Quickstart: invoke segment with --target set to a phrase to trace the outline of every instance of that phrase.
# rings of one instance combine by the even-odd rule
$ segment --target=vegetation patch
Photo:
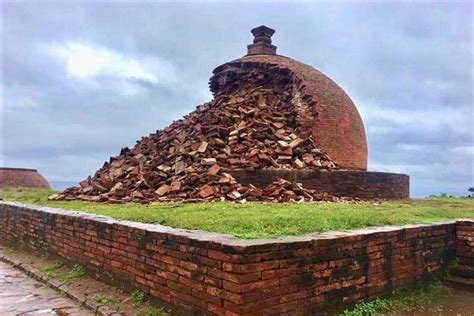
[[[353,309],[344,311],[339,315],[344,316],[362,316],[375,315],[381,313],[405,313],[415,311],[421,311],[428,307],[433,305],[433,303],[439,301],[445,294],[442,290],[442,285],[440,280],[433,280],[431,281],[421,281],[412,287],[400,291],[396,291],[392,297],[384,299],[377,299],[372,301],[359,303]]]
[[[13,252],[13,248],[11,247],[4,247],[6,248],[2,249],[2,253],[6,256],[8,256],[12,254]]]
[[[462,218],[474,218],[474,199],[466,198],[437,198],[382,202],[363,202],[355,204],[326,202],[314,203],[273,203],[255,202],[243,204],[228,202],[190,203],[121,204],[107,204],[78,201],[49,201],[48,196],[55,192],[50,190],[17,188],[2,188],[0,192],[0,198],[11,201],[47,206],[108,216],[116,219],[158,224],[179,228],[203,230],[228,234],[242,238],[261,238],[303,234],[333,230],[343,230],[388,225],[399,225],[415,223],[425,223]]]
[[[144,302],[145,298],[145,294],[137,289],[130,294],[130,298],[133,303],[136,304],[140,304]]]
[[[65,274],[60,277],[60,279],[64,281],[68,281],[84,277],[87,273],[86,269],[82,266],[77,264],[72,267],[72,270]]]
[[[60,269],[64,266],[64,262],[60,260],[54,260],[51,264],[44,268],[43,271],[46,275],[51,276],[55,272]]]
[[[137,316],[162,316],[171,315],[163,308],[159,308],[149,305],[148,304],[145,308],[137,313]]]
[[[95,294],[91,296],[92,300],[100,304],[108,304],[116,306],[116,305],[120,303],[118,300],[109,296],[101,294]]]

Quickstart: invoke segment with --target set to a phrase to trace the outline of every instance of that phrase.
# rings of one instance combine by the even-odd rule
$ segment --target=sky
[[[214,67],[246,54],[246,47],[253,39],[249,29],[264,24],[277,30],[272,41],[278,48],[277,52],[313,66],[329,76],[345,90],[355,103],[364,121],[369,147],[369,170],[410,174],[412,197],[422,197],[443,192],[466,196],[467,188],[474,185],[473,38],[473,4],[467,1],[431,2],[412,1],[394,2],[294,2],[264,1],[258,2],[188,2],[106,1],[43,2],[1,1],[0,166],[36,168],[58,189],[82,180],[97,170],[110,157],[118,154],[121,147],[132,146],[143,136],[162,128],[212,98],[208,88],[208,80]]]

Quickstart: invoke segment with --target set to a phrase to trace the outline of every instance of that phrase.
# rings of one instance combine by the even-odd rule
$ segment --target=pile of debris
[[[215,92],[214,101],[198,106],[196,110],[166,128],[141,139],[132,149],[123,148],[118,156],[110,158],[95,175],[81,182],[79,187],[68,188],[53,199],[66,200],[79,199],[84,200],[116,203],[129,202],[174,201],[204,201],[225,199],[234,201],[249,200],[287,201],[300,200],[336,200],[333,196],[306,189],[297,184],[281,179],[264,188],[246,187],[238,183],[228,171],[238,169],[252,170],[263,169],[307,169],[316,170],[338,168],[328,156],[315,146],[300,120],[302,110],[295,103],[291,85],[285,76],[273,74],[263,68],[233,73],[231,82],[224,84]]]

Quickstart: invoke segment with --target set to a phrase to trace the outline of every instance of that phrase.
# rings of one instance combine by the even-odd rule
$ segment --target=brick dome
[[[0,188],[9,186],[16,187],[26,187],[39,188],[50,189],[50,186],[48,182],[36,169],[16,168],[12,168],[0,167]]]
[[[302,115],[300,124],[306,126],[307,132],[311,134],[314,144],[325,152],[343,169],[351,169],[366,170],[368,153],[366,136],[364,126],[360,115],[355,105],[342,88],[325,75],[313,67],[284,56],[276,55],[276,47],[271,44],[270,37],[274,31],[264,26],[251,30],[255,36],[254,43],[248,46],[248,55],[219,66],[213,71],[214,75],[210,80],[211,91],[215,93],[231,80],[233,71],[254,71],[259,68],[270,70],[274,73],[288,73],[288,78],[291,82],[293,87],[294,101],[295,106],[305,108],[307,115]]]

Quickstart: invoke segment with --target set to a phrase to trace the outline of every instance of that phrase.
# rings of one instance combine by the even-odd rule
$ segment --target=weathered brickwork
[[[458,257],[460,265],[474,266],[474,223],[471,221],[458,221],[456,228],[456,257]]]
[[[0,187],[12,186],[21,187],[50,188],[50,186],[46,179],[35,169],[14,168],[0,167]]]
[[[459,255],[472,254],[473,222],[462,222],[462,229],[457,231],[455,222],[426,226],[393,227],[342,233],[328,233],[268,240],[241,240],[220,234],[174,229],[162,226],[111,220],[107,218],[46,208],[34,209],[9,203],[0,203],[0,243],[7,244],[13,242],[20,243],[34,250],[53,253],[67,260],[85,265],[88,269],[122,280],[163,301],[211,314],[226,315],[306,315],[322,309],[384,295],[415,280],[440,271],[443,263],[447,263],[454,256],[455,244]],[[465,249],[464,241],[469,242],[470,252]],[[462,240],[456,245],[456,236]]]
[[[277,69],[289,69],[292,74],[291,80],[295,86],[295,91],[302,101],[314,110],[314,114],[307,117],[309,124],[312,128],[312,135],[315,145],[323,150],[344,169],[353,169],[366,170],[368,157],[367,141],[365,131],[361,117],[354,103],[341,87],[325,75],[313,67],[281,55],[262,55],[248,55],[217,67],[213,72],[215,76],[210,79],[211,85],[215,77],[220,77],[217,75],[228,67],[254,67],[258,65],[264,65],[273,67]]]
[[[336,196],[343,197],[351,197],[365,199],[405,199],[409,198],[409,176],[404,174],[349,170],[338,170],[318,172],[307,170],[278,170],[257,170],[253,171],[239,170],[228,170],[239,182],[245,185],[252,184],[259,187],[263,187],[273,182],[278,178],[282,178],[302,184],[305,188],[314,189]]]

